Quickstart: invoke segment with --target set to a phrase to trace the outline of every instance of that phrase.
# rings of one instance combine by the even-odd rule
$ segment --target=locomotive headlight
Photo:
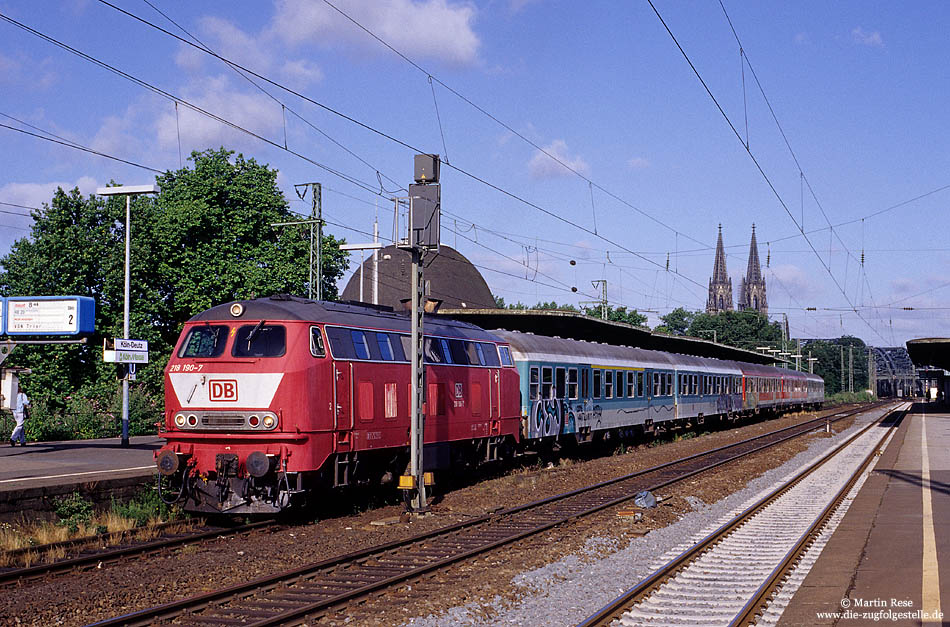
[[[175,423],[179,428],[184,427],[186,420],[186,418],[184,414],[177,414],[174,419]]]
[[[189,425],[189,426],[193,427],[197,426],[198,422],[198,419],[196,415],[192,414],[187,417],[187,421]]]
[[[269,415],[265,415],[262,420],[262,425],[267,429],[272,429],[276,424],[276,418]]]
[[[248,418],[248,422],[249,426],[256,428],[260,423],[260,418],[256,415],[252,415]]]

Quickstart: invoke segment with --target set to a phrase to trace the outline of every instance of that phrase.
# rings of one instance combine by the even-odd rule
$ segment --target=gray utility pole
[[[601,309],[601,318],[605,320],[607,319],[607,279],[595,280],[591,282],[594,289],[600,288],[601,294],[601,298],[596,301],[584,301],[579,304],[584,305],[599,305]]]
[[[275,223],[271,226],[284,226],[304,224],[308,224],[310,232],[310,245],[308,283],[308,299],[314,299],[314,285],[316,284],[316,299],[322,301],[322,185],[318,181],[309,183],[297,184],[294,187],[299,199],[304,200],[308,188],[312,189],[312,204],[311,219],[303,221]],[[315,245],[315,238],[314,229],[316,225],[316,272],[314,267]],[[316,273],[316,283],[314,279]]]
[[[840,391],[844,392],[846,388],[845,383],[845,368],[844,353],[843,346],[839,346],[840,354],[840,364],[841,368],[840,377]]]
[[[414,159],[414,184],[409,186],[407,236],[399,245],[410,252],[412,260],[411,281],[412,300],[411,323],[411,342],[413,346],[411,361],[413,388],[410,411],[410,476],[401,478],[400,485],[411,492],[410,510],[421,513],[427,511],[426,477],[424,461],[425,389],[424,334],[423,330],[426,294],[422,260],[426,252],[439,250],[440,221],[439,155],[417,154]],[[439,407],[428,407],[428,412],[436,415]],[[397,223],[399,211],[399,199],[396,199]]]
[[[315,182],[294,185],[295,190],[301,201],[305,198],[308,186],[313,188],[313,205],[310,219],[305,220],[271,223],[271,227],[279,227],[308,225],[310,232],[309,266],[307,295],[309,299],[314,299],[314,287],[316,283],[316,299],[322,301],[322,187],[320,183]],[[314,267],[315,246],[316,248],[316,272]],[[315,243],[314,230],[316,225],[316,241]]]
[[[118,186],[98,188],[97,195],[126,195],[125,259],[124,298],[123,321],[123,339],[130,339],[130,252],[131,230],[131,210],[130,205],[132,195],[143,194],[153,194],[158,192],[157,186],[151,184],[136,186]],[[129,376],[122,378],[122,425],[121,446],[129,447]],[[129,375],[135,375],[134,364],[129,364]]]
[[[849,346],[849,392],[852,393],[854,392],[854,367],[853,350],[853,346]]]

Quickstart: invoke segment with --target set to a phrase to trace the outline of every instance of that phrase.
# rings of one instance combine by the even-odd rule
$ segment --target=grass
[[[147,541],[172,530],[156,530],[156,525],[181,519],[183,528],[189,526],[190,522],[182,519],[181,511],[161,503],[154,490],[147,489],[123,504],[113,500],[110,509],[96,512],[91,502],[76,493],[55,501],[57,521],[22,521],[18,523],[0,523],[0,567],[27,566],[41,562],[49,562],[64,558],[65,550],[61,548],[43,549],[44,545],[88,537],[91,544],[102,546],[124,542],[132,535],[139,541]],[[25,549],[36,546],[36,551],[12,554],[7,552]],[[103,534],[118,534],[107,542]]]

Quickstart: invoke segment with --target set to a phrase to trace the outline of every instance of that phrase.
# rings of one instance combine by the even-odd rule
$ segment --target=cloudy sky
[[[351,242],[369,241],[375,215],[384,240],[393,238],[393,196],[410,181],[415,151],[442,153],[443,243],[457,248],[480,268],[493,291],[509,302],[583,302],[598,298],[592,282],[606,279],[609,302],[650,312],[651,322],[674,307],[704,308],[717,230],[721,222],[736,298],[754,222],[773,320],[787,314],[793,337],[835,337],[849,332],[874,345],[895,345],[913,337],[949,335],[948,231],[945,207],[950,197],[950,156],[946,110],[949,6],[939,2],[724,2],[734,33],[718,0],[631,2],[550,2],[543,0],[282,0],[245,3],[96,0],[0,1],[0,253],[29,232],[28,207],[40,207],[58,186],[89,192],[111,180],[130,185],[152,182],[156,171],[176,169],[196,150],[226,146],[274,167],[293,210],[309,211],[294,193],[294,183],[321,181],[328,231]],[[254,72],[243,75],[206,50]]]

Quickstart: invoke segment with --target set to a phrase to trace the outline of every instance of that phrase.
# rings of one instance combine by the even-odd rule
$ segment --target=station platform
[[[782,616],[779,626],[834,625],[840,626],[881,624],[904,625],[948,624],[950,612],[950,406],[933,403],[915,403],[903,420],[846,514]]]
[[[55,498],[77,492],[96,503],[109,503],[111,499],[128,496],[154,482],[156,470],[153,454],[165,441],[157,436],[138,436],[130,438],[130,447],[122,447],[118,438],[53,442],[31,442],[25,447],[11,447],[4,443],[0,448],[0,520],[7,520],[20,515],[28,517],[35,513],[41,515],[52,510]]]

